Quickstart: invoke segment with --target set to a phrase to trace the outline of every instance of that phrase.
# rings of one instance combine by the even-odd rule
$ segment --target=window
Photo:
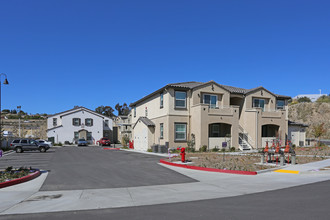
[[[74,139],[77,140],[79,139],[79,132],[74,132]]]
[[[134,107],[134,117],[136,117],[136,107]]]
[[[161,93],[160,96],[160,108],[163,108],[163,93]]]
[[[265,100],[263,99],[259,99],[255,98],[254,100],[253,98],[253,108],[262,108],[260,109],[265,110]]]
[[[160,123],[160,138],[163,139],[163,123]]]
[[[205,94],[203,97],[203,102],[204,104],[208,104],[210,108],[215,108],[217,107],[217,103],[218,97],[217,95],[213,95]]]
[[[175,123],[175,140],[178,141],[185,141],[186,139],[186,124],[182,123]]]
[[[175,108],[186,108],[186,92],[179,91],[175,91]]]
[[[28,143],[27,140],[21,140],[21,144],[27,144]]]
[[[53,118],[53,126],[57,126],[57,118]]]
[[[81,119],[79,118],[73,118],[72,121],[74,126],[80,126],[81,124]]]
[[[88,141],[92,140],[92,132],[87,132],[87,141]]]
[[[276,108],[279,109],[284,109],[285,105],[285,101],[283,100],[277,100]]]
[[[85,125],[88,126],[93,126],[93,119],[90,118],[86,118],[85,121]]]
[[[14,140],[13,143],[19,143],[20,140]]]
[[[210,137],[220,137],[220,124],[210,124],[209,130],[210,130],[209,138]]]

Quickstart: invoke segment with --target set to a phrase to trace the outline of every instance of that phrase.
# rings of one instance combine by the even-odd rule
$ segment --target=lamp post
[[[2,112],[1,107],[1,76],[5,76],[5,80],[4,80],[3,84],[7,85],[9,84],[7,79],[7,75],[4,73],[0,73],[0,150],[2,147],[2,134],[3,136],[2,132],[2,128],[1,115],[1,110]]]
[[[20,116],[21,106],[17,106],[17,111],[19,118],[19,139],[21,136],[21,131],[20,120]]]

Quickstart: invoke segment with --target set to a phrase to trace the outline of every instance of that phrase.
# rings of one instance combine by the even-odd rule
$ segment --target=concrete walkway
[[[48,173],[43,173],[40,177],[32,181],[3,189],[0,190],[0,215],[12,214],[35,213],[54,212],[78,210],[84,210],[126,207],[193,201],[236,196],[273,190],[285,188],[322,181],[330,180],[330,170],[317,171],[322,168],[330,166],[330,159],[305,165],[297,165],[291,166],[285,169],[302,171],[297,175],[286,173],[281,173],[269,172],[252,176],[218,173],[192,170],[159,164],[196,180],[199,182],[191,183],[160,185],[135,187],[79,190],[55,191],[39,191],[40,188]]]

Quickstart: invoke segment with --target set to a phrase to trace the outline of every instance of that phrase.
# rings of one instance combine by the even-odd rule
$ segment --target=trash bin
[[[152,152],[154,153],[158,153],[158,149],[159,151],[158,146],[159,145],[152,145]]]

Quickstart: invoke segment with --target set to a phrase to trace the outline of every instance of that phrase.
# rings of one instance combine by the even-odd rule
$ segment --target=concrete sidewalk
[[[286,173],[276,173],[272,172],[261,174],[254,176],[249,176],[199,171],[169,166],[161,164],[160,165],[168,168],[199,181],[200,182],[190,183],[161,185],[121,188],[56,191],[38,191],[46,175],[44,175],[22,187],[23,184],[10,187],[0,190],[0,215],[13,214],[55,212],[77,210],[85,210],[105,208],[113,208],[172,203],[177,202],[184,202],[229,197],[236,196],[267,191],[285,188],[322,181],[330,180],[330,170],[315,172],[311,171],[330,166],[330,160],[323,161],[302,165],[295,165],[295,170],[300,170],[305,172],[300,175],[294,175]]]

